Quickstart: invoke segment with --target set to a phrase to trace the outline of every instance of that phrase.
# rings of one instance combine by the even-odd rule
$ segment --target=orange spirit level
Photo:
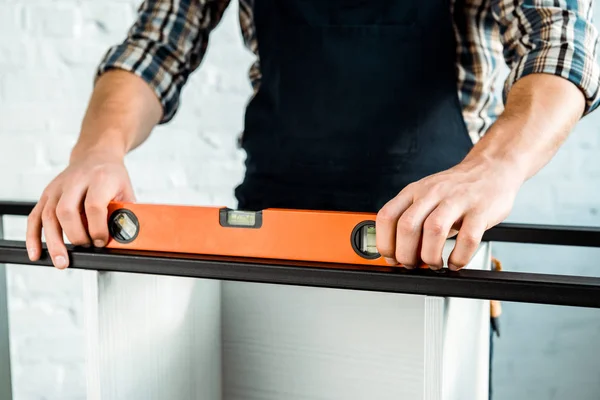
[[[111,239],[106,247],[113,248],[241,257],[334,263],[378,265],[388,265],[377,252],[375,237],[375,214],[363,213],[277,209],[267,209],[260,211],[245,211],[219,207],[141,204],[113,202],[109,204],[108,223]]]

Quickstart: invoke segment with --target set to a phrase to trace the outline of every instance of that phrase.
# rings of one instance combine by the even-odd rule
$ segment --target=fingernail
[[[384,258],[387,264],[392,265],[396,265],[398,264],[396,260],[395,259],[384,257],[386,258]]]
[[[65,268],[66,266],[66,260],[64,256],[57,256],[55,259],[55,266],[58,268]]]
[[[457,271],[458,269],[458,267],[453,264],[449,263],[448,266],[450,270]]]
[[[104,242],[101,240],[95,240],[94,242],[94,246],[98,247],[102,247],[104,246]]]

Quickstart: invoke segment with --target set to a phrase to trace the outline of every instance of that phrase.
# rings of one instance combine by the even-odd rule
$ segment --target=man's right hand
[[[127,154],[146,140],[155,125],[161,120],[163,109],[153,90],[144,80],[129,72],[115,69],[104,73],[96,82],[82,125],[79,139],[71,153],[68,166],[46,187],[28,219],[26,241],[29,257],[33,262],[40,259],[42,247],[41,235],[43,231],[49,254],[55,266],[60,269],[68,268],[69,260],[63,234],[73,245],[102,247],[107,243],[109,236],[108,231],[107,214],[110,201],[135,201],[131,182],[123,161]]]
[[[29,257],[33,261],[39,260],[41,252],[41,234],[43,229],[48,251],[55,267],[62,269],[67,268],[69,260],[63,237],[63,232],[72,244],[87,247],[91,246],[102,247],[108,242],[107,209],[110,200],[125,201],[135,201],[131,182],[123,161],[123,157],[110,152],[91,151],[83,153],[72,159],[68,167],[53,180],[45,189],[39,201],[28,217],[26,241]]]

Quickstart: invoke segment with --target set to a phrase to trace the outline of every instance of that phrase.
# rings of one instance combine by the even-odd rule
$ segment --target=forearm
[[[138,77],[131,73],[119,70],[111,70],[102,75],[98,80],[93,91],[81,128],[80,136],[71,154],[71,159],[76,158],[81,154],[90,151],[108,151],[119,156],[123,156],[146,140],[152,130],[162,117],[162,108],[160,102],[148,84]]]
[[[548,74],[531,74],[517,81],[508,94],[505,110],[496,122],[473,149],[464,161],[467,165],[473,163],[497,163],[505,165],[517,179],[524,181],[530,178],[549,162],[564,142],[584,112],[585,98],[581,90],[566,79]]]

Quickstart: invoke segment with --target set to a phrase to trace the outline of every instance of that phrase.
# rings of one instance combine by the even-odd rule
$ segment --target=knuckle
[[[85,205],[86,212],[89,214],[96,214],[101,212],[103,207],[99,201],[93,200],[86,200]]]
[[[446,227],[446,223],[442,218],[436,217],[435,218],[431,218],[427,219],[424,225],[424,229],[429,233],[434,236],[442,236],[444,232]]]
[[[47,223],[52,222],[54,221],[56,217],[55,216],[54,209],[53,209],[49,207],[45,207],[43,211],[42,210],[41,218],[43,223]]]
[[[415,217],[411,215],[405,215],[398,220],[398,224],[397,228],[400,233],[410,234],[416,231],[417,227],[417,222]]]
[[[68,220],[72,219],[76,214],[75,209],[72,207],[63,203],[59,203],[56,209],[56,213],[59,219]]]
[[[44,203],[50,199],[52,196],[53,198],[53,185],[51,184],[45,188],[41,194],[40,198],[40,202],[44,202]]]
[[[460,202],[460,198],[454,197],[445,197],[440,201],[439,206],[440,209],[448,210],[453,208],[454,207]]]
[[[79,169],[71,171],[71,172],[68,179],[70,183],[71,182],[75,182],[84,181],[86,177],[85,170]]]
[[[37,223],[40,219],[40,215],[39,211],[35,210],[33,210],[27,217],[27,222],[28,224],[32,224]]]
[[[388,224],[394,221],[395,217],[394,213],[391,211],[390,207],[383,207],[378,213],[376,217],[376,223],[383,224]]]
[[[94,170],[94,171],[92,175],[94,181],[101,182],[105,181],[109,176],[109,172],[107,170],[104,166],[101,166]]]
[[[423,179],[421,180],[412,182],[405,186],[405,187],[403,190],[403,192],[407,192],[411,193],[415,192],[423,183],[424,181]]]
[[[462,238],[461,238],[465,245],[466,245],[471,248],[471,247],[475,247],[478,246],[479,242],[479,237],[475,234],[471,232],[467,232],[463,234]]]

